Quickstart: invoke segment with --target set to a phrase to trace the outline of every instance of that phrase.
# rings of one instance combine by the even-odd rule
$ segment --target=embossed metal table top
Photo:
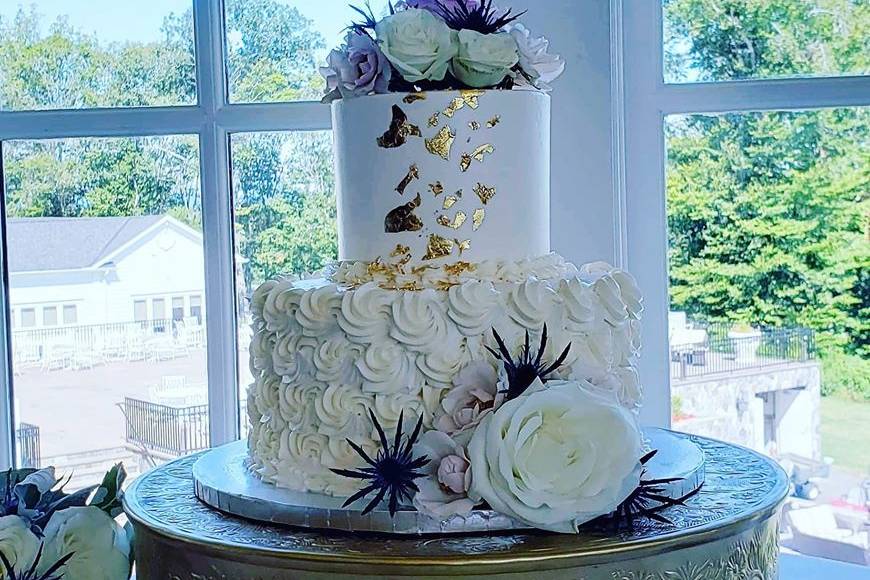
[[[445,566],[455,559],[490,564],[568,559],[590,563],[621,556],[632,557],[680,549],[753,527],[756,523],[774,514],[786,496],[788,487],[785,473],[771,460],[750,450],[705,438],[679,434],[698,445],[706,456],[706,481],[700,492],[687,500],[685,507],[674,507],[664,513],[673,524],[643,521],[632,529],[613,532],[586,530],[575,536],[526,531],[464,536],[392,536],[358,533],[309,531],[267,524],[227,515],[200,502],[195,495],[191,468],[200,455],[179,459],[141,476],[129,487],[124,499],[125,509],[133,522],[157,535],[204,549],[208,549],[313,562],[408,564]]]

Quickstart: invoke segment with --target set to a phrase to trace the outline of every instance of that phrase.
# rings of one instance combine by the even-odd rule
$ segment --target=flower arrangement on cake
[[[581,380],[550,379],[570,353],[570,343],[553,362],[544,361],[548,338],[545,325],[538,348],[532,349],[528,333],[518,357],[513,357],[501,337],[493,330],[498,349],[491,352],[503,365],[497,376],[487,362],[472,363],[461,373],[446,405],[453,412],[440,418],[436,428],[421,434],[423,419],[419,418],[410,436],[403,437],[403,412],[392,443],[373,412],[369,414],[382,446],[374,458],[353,440],[347,442],[367,465],[357,470],[333,469],[336,474],[366,482],[357,493],[347,499],[345,507],[368,497],[364,515],[385,501],[392,516],[409,503],[420,512],[438,520],[467,515],[478,509],[493,510],[534,528],[563,533],[576,533],[582,524],[604,518],[613,526],[632,525],[636,518],[645,517],[667,523],[661,511],[681,504],[698,490],[674,499],[663,494],[663,486],[679,478],[645,479],[645,467],[657,451],[646,451],[636,415],[622,406],[614,394]]]
[[[131,529],[120,525],[115,519],[122,513],[120,489],[127,475],[120,463],[107,473],[101,483],[69,494],[63,490],[69,480],[56,478],[54,468],[9,470],[0,474],[0,491],[3,495],[0,507],[0,580],[128,580],[132,569]]]
[[[495,7],[492,0],[405,0],[395,5],[389,3],[389,14],[379,20],[367,4],[366,9],[354,8],[364,19],[349,26],[344,46],[329,53],[327,66],[320,69],[328,87],[324,101],[375,94],[436,90],[487,89],[520,89],[549,90],[549,84],[562,74],[566,65],[561,57],[548,53],[549,43],[545,38],[533,36],[518,20],[523,14]]]

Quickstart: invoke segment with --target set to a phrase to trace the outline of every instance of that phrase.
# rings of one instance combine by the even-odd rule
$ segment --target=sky
[[[71,24],[84,32],[96,34],[99,39],[107,42],[122,41],[142,42],[159,39],[163,18],[172,12],[181,13],[193,4],[190,0],[84,0],[0,0],[0,17],[9,17],[15,14],[19,7],[35,6],[38,13],[45,15],[47,25],[61,15],[67,15]],[[304,15],[313,21],[316,29],[322,33],[328,47],[338,44],[342,36],[341,30],[353,19],[353,12],[348,6],[349,0],[277,0],[281,3],[295,7]]]

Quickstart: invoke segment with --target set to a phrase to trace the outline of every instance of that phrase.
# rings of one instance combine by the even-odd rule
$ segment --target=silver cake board
[[[384,505],[380,506],[365,516],[361,513],[366,501],[343,508],[344,499],[319,494],[299,492],[280,488],[262,481],[248,470],[246,441],[238,441],[204,453],[192,467],[196,498],[209,506],[225,513],[267,523],[314,529],[399,534],[466,534],[528,529],[526,525],[491,510],[476,510],[464,516],[454,516],[444,521],[426,516],[410,508],[401,510],[392,518]],[[672,498],[682,497],[701,486],[705,478],[705,457],[700,448],[693,442],[672,432],[659,429],[645,429],[644,434],[650,448],[659,451],[647,465],[646,479],[657,479],[679,477],[679,481],[663,485],[665,495]]]

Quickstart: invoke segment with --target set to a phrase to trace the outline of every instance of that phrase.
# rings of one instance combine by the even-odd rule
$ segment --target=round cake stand
[[[683,506],[663,512],[672,524],[642,521],[630,531],[585,531],[578,535],[560,535],[526,530],[461,536],[410,536],[304,530],[263,523],[228,515],[196,499],[192,469],[199,456],[184,457],[139,477],[126,492],[123,505],[134,527],[138,578],[180,580],[262,580],[375,578],[471,578],[491,576],[501,579],[528,578],[532,572],[535,579],[632,580],[702,580],[772,579],[777,577],[779,511],[789,489],[785,474],[773,461],[747,449],[704,438],[679,435],[697,445],[706,455],[704,487]]]

